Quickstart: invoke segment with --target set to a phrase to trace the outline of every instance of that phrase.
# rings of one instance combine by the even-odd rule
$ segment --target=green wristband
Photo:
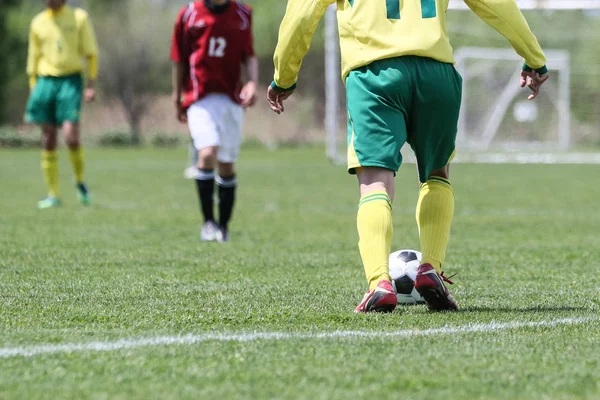
[[[283,88],[279,87],[274,80],[271,84],[271,87],[275,90],[279,92],[286,93],[284,92],[292,91],[296,89],[296,84],[293,84],[291,87],[287,88]]]
[[[525,63],[526,64],[523,64],[522,70],[528,72],[532,72],[534,71],[541,75],[548,73],[548,69],[546,65],[543,66],[543,67],[536,69],[534,69],[530,67]]]

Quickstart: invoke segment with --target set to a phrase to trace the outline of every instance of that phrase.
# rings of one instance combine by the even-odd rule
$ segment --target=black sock
[[[215,181],[214,174],[214,170],[209,170],[199,169],[196,178],[196,183],[198,195],[205,222],[214,221],[213,206],[214,187]]]
[[[219,205],[219,224],[226,229],[232,214],[235,198],[235,194],[237,183],[235,175],[226,178],[219,176],[216,181],[218,187]]]

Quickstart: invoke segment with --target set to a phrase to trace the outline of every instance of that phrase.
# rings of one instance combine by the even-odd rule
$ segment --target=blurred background
[[[186,127],[176,121],[170,99],[170,71],[169,52],[172,27],[178,11],[187,3],[182,0],[68,0],[69,4],[83,7],[90,13],[100,44],[100,73],[98,83],[99,94],[96,103],[85,105],[83,117],[83,139],[87,146],[176,146],[188,143]],[[486,139],[486,145],[516,142],[519,149],[531,142],[559,146],[559,114],[569,115],[568,148],[573,151],[600,151],[600,10],[531,10],[524,12],[544,49],[561,51],[568,56],[568,68],[553,72],[555,77],[542,98],[533,107],[524,103],[525,93],[507,97],[494,137]],[[303,64],[297,94],[283,116],[277,117],[268,110],[261,87],[258,105],[247,113],[245,132],[246,145],[256,144],[271,147],[291,145],[323,145],[325,141],[325,28],[321,22],[308,56]],[[39,147],[38,128],[22,124],[25,103],[28,93],[28,81],[25,71],[29,23],[35,14],[44,9],[41,0],[0,0],[0,147]],[[462,136],[476,139],[485,132],[494,116],[489,114],[498,108],[497,99],[509,84],[514,85],[515,60],[496,60],[475,56],[465,61],[463,67],[473,69],[465,83],[466,125]],[[265,89],[272,77],[272,58],[280,22],[286,7],[285,0],[246,0],[254,9],[255,48],[261,62],[261,84]],[[508,42],[469,11],[449,10],[447,14],[449,35],[456,50],[466,47],[508,49]],[[345,143],[344,98],[342,89],[335,111],[339,124],[339,153],[343,154]],[[556,101],[560,93],[560,77],[568,76],[568,103]]]

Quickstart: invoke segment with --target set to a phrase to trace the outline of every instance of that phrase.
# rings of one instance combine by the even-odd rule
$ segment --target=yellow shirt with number
[[[94,32],[90,21],[87,12],[81,9],[64,6],[57,12],[49,9],[37,15],[33,20],[30,28],[27,70],[28,75],[34,80],[36,76],[51,76],[56,77],[72,75],[83,71],[83,58],[88,59],[88,73],[90,79],[95,79],[97,74],[97,63],[98,47]]]
[[[371,63],[377,60],[407,55],[413,55],[431,58],[445,63],[454,63],[453,52],[447,33],[445,15],[450,0],[337,0],[337,14],[342,60],[342,75],[343,79],[354,69]],[[327,7],[336,0],[288,0],[286,14],[281,24],[278,43],[274,57],[275,70],[274,81],[279,88],[287,89],[295,85],[302,60],[308,50],[315,30]],[[514,0],[464,0],[473,12],[508,39],[519,55],[523,57],[527,65],[535,70],[545,66],[546,59],[539,44]]]

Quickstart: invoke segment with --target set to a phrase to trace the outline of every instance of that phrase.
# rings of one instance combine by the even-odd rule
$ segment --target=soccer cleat
[[[86,184],[84,183],[78,183],[76,186],[78,197],[82,205],[87,206],[91,204],[91,194]]]
[[[216,241],[220,243],[225,243],[229,242],[229,236],[228,232],[226,228],[222,226],[219,226],[217,231],[216,234]]]
[[[385,280],[381,280],[375,289],[367,292],[364,296],[361,302],[354,311],[357,313],[376,312],[392,312],[395,308],[397,304],[397,299],[396,294],[391,282]]]
[[[423,264],[419,266],[415,282],[415,288],[424,299],[429,309],[433,311],[440,311],[447,310],[454,311],[458,310],[458,305],[457,303],[443,282],[454,283],[443,274],[439,275],[432,265],[428,264]]]
[[[198,173],[198,169],[194,166],[190,166],[184,170],[184,178],[187,179],[195,179]]]
[[[38,202],[38,209],[42,209],[55,208],[61,206],[62,204],[61,200],[55,197],[49,196],[44,199]]]
[[[219,231],[219,227],[212,221],[208,221],[204,223],[204,224],[201,228],[200,237],[201,241],[216,241],[217,239],[217,235]]]

